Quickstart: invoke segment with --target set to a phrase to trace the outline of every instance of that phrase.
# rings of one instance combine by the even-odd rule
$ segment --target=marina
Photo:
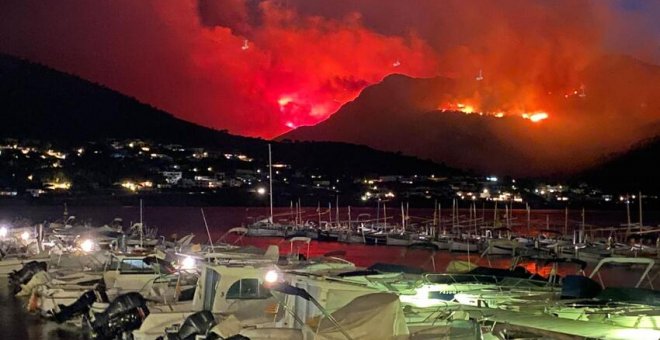
[[[503,233],[484,233],[481,238],[464,238],[465,244],[474,244],[474,248],[457,248],[447,232],[414,241],[412,234],[393,244],[385,234],[384,243],[348,242],[341,238],[320,237],[322,230],[296,230],[288,235],[250,235],[250,226],[230,228],[245,220],[246,208],[205,208],[201,211],[191,208],[128,207],[111,209],[76,207],[67,211],[85,214],[114,222],[102,227],[74,225],[60,227],[57,222],[32,230],[50,240],[74,240],[80,250],[69,252],[54,249],[20,260],[20,265],[10,265],[12,256],[5,256],[0,263],[10,279],[3,278],[3,321],[7,326],[16,318],[30,330],[29,339],[62,339],[132,337],[136,339],[154,339],[183,326],[188,317],[205,317],[217,334],[239,333],[252,339],[260,339],[264,336],[307,339],[363,338],[372,331],[368,320],[399,315],[405,321],[383,337],[416,339],[451,338],[500,338],[510,333],[539,338],[627,338],[652,339],[660,317],[657,307],[660,296],[654,289],[660,283],[654,255],[630,250],[629,256],[611,253],[606,256],[582,260],[551,245],[552,251],[540,251],[540,241],[547,245],[561,238],[540,239],[510,229]],[[135,326],[118,329],[104,329],[92,320],[127,295],[124,305],[139,304]],[[360,321],[358,312],[348,312],[360,304],[383,305],[380,316],[368,314]],[[141,217],[145,229],[122,228],[123,220]],[[567,277],[577,281],[590,280],[583,288],[565,288]],[[156,229],[163,233],[186,232],[178,241],[157,236]],[[24,228],[12,230],[3,239],[5,250],[12,234],[21,241]],[[317,330],[311,330],[298,321],[320,317]],[[201,224],[185,230],[170,226],[195,219]],[[236,301],[214,301],[209,296],[225,296],[239,293]],[[20,268],[30,261],[49,263],[47,272],[37,266]],[[562,217],[564,212],[543,211],[531,215]],[[277,287],[268,287],[268,275],[278,275]],[[56,212],[56,207],[44,207],[34,216]],[[122,255],[121,247],[141,251],[136,255]],[[89,247],[81,238],[93,234],[97,237]],[[414,209],[414,213],[436,215],[434,210]],[[392,223],[392,230],[401,230],[405,225]],[[261,213],[269,213],[268,209],[249,208]],[[527,224],[522,222],[517,229],[525,231]],[[548,217],[539,230],[547,230]],[[653,223],[654,215],[649,212],[649,222]],[[461,318],[448,317],[460,312]],[[256,310],[274,313],[262,315]],[[287,230],[269,226],[273,230]]]

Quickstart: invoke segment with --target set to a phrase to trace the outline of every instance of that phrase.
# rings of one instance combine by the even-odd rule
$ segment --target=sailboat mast
[[[203,220],[207,234],[208,237],[211,250],[211,252],[214,252],[214,246],[212,240],[212,239],[208,225],[203,208],[200,208]]]
[[[628,194],[626,197],[626,204],[627,222],[627,227],[626,236],[628,236],[631,232],[631,224],[630,205],[630,198]]]
[[[406,202],[406,213],[405,215],[406,219],[405,220],[407,225],[409,218],[410,220],[409,209],[409,202]]]
[[[337,194],[336,197],[336,211],[335,218],[337,226],[339,226],[340,217],[339,210],[339,198]]]
[[[377,201],[377,209],[376,224],[380,223],[380,198],[378,198]]]
[[[568,234],[567,233],[568,227],[568,207],[565,207],[565,213],[564,230],[564,235]]]
[[[497,201],[494,202],[493,219],[493,227],[496,227],[497,222],[498,218],[497,213]]]
[[[348,229],[351,230],[352,230],[351,212],[351,208],[349,204],[348,209]]]
[[[438,235],[442,233],[442,208],[441,203],[438,203]]]
[[[640,231],[642,231],[643,224],[642,211],[642,193],[643,192],[639,191],[639,217]]]
[[[403,202],[401,202],[401,216],[402,228],[405,233],[405,215]]]
[[[531,212],[530,208],[529,203],[526,203],[527,221],[527,228],[528,234],[530,233],[531,225]]]
[[[273,192],[272,185],[273,181],[272,170],[272,155],[271,144],[268,144],[269,169],[269,180],[270,212],[270,222],[272,225],[273,221]]]
[[[143,247],[143,236],[144,232],[143,219],[143,201],[141,198],[139,202],[140,204],[140,243],[140,247]]]
[[[302,212],[301,201],[299,197],[297,202],[298,208],[298,214],[297,218],[300,226],[302,227],[303,223],[302,216]]]
[[[433,225],[434,227],[437,226],[437,207],[438,203],[436,198],[434,205],[433,220]]]

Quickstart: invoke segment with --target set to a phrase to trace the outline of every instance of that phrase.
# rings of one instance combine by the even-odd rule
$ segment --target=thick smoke
[[[354,99],[364,87],[377,82],[390,73],[399,72],[415,76],[433,76],[437,70],[437,61],[431,48],[422,40],[414,35],[398,36],[382,34],[364,27],[357,13],[336,19],[310,15],[302,16],[292,8],[278,2],[241,0],[205,1],[199,3],[192,1],[82,1],[71,0],[54,3],[37,1],[10,1],[0,5],[3,18],[0,30],[7,39],[0,40],[0,50],[28,58],[106,85],[195,122],[241,134],[272,137],[296,126],[314,124],[325,119],[347,101]]]
[[[604,66],[618,63],[601,57],[606,54],[628,52],[647,61],[657,61],[659,28],[655,20],[660,6],[637,1],[460,0],[440,1],[339,0],[323,1],[294,0],[262,1],[257,0],[103,1],[67,0],[54,2],[31,0],[8,0],[0,3],[0,51],[33,60],[108,86],[191,121],[245,135],[273,137],[299,125],[311,125],[324,120],[368,86],[395,72],[417,77],[450,76],[460,84],[452,94],[425,93],[426,100],[437,97],[438,107],[446,101],[468,101],[480,111],[521,113],[546,110],[550,116],[544,123],[554,136],[547,138],[548,153],[560,153],[572,144],[585,144],[584,153],[597,152],[632,141],[644,127],[658,120],[657,86],[654,79],[638,80],[637,75],[643,78],[646,73],[621,61],[613,77],[601,74],[614,70]],[[627,122],[620,132],[604,138],[600,132],[621,124]],[[582,87],[589,100],[579,101],[574,92]],[[537,127],[520,133],[538,134]],[[474,81],[481,69],[484,80]]]

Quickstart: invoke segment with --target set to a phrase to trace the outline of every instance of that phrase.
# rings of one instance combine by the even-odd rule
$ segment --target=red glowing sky
[[[415,77],[449,76],[474,78],[476,70],[484,69],[488,76],[498,79],[496,107],[505,100],[534,102],[539,93],[576,87],[580,82],[574,74],[599,54],[624,51],[651,62],[660,61],[658,25],[654,19],[660,11],[659,2],[631,1],[500,1],[480,0],[466,1],[330,0],[326,1],[192,0],[163,1],[157,0],[65,1],[8,0],[0,3],[0,52],[21,56],[102,84],[170,112],[181,118],[238,134],[271,138],[300,125],[312,125],[327,118],[366,87],[395,72]]]

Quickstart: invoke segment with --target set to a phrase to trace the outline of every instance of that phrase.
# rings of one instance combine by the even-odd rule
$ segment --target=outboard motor
[[[167,340],[194,340],[199,336],[206,336],[209,331],[216,323],[213,314],[209,311],[201,311],[190,315],[185,320],[176,333],[167,333]]]
[[[92,333],[92,339],[113,339],[126,332],[130,332],[140,327],[143,321],[148,316],[149,311],[146,305],[146,301],[143,296],[136,292],[131,292],[118,296],[115,300],[111,302],[107,309],[102,313],[95,314],[94,319],[91,323]]]
[[[67,306],[60,304],[59,307],[60,311],[53,314],[53,318],[56,322],[61,323],[65,321],[69,320],[78,315],[86,314],[89,311],[90,307],[96,300],[96,295],[93,290],[89,290],[84,293],[73,303]]]
[[[67,306],[59,304],[59,312],[53,314],[53,318],[56,322],[61,323],[80,315],[85,315],[89,313],[90,308],[94,302],[108,302],[108,298],[104,287],[100,286],[93,290],[89,290],[82,294],[80,298],[73,303]]]
[[[14,294],[18,293],[21,289],[21,285],[26,283],[30,281],[35,274],[42,271],[47,271],[47,262],[31,261],[24,264],[22,268],[9,274],[9,284],[13,289]]]

